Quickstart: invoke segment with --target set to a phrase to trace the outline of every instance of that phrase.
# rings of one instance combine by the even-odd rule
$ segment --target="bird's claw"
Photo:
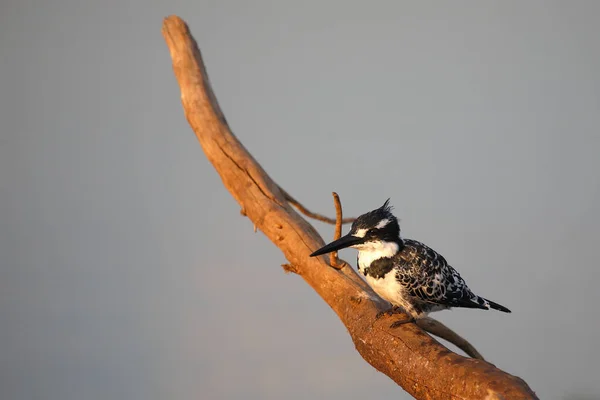
[[[376,314],[376,320],[378,320],[384,316],[385,315],[391,316],[395,314],[401,314],[405,312],[402,308],[395,306],[392,307],[386,310],[381,311]]]
[[[405,324],[412,323],[416,322],[415,318],[411,317],[409,319],[396,321],[394,322],[390,325],[390,329],[393,329]]]
[[[384,316],[385,315],[391,316],[395,314],[406,314],[405,310],[404,310],[400,307],[398,307],[394,306],[387,310],[381,311],[377,313],[375,319],[378,320]],[[415,318],[411,317],[409,319],[399,320],[401,321],[396,321],[390,325],[390,328],[396,328],[402,325],[409,323],[415,322]]]

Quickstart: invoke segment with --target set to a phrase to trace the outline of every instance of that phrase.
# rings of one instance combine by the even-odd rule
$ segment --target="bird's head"
[[[351,247],[361,250],[375,250],[387,244],[398,244],[400,240],[400,227],[397,219],[391,212],[391,207],[388,199],[381,207],[360,216],[353,223],[350,232],[341,238],[326,245],[310,255],[312,257],[336,251],[344,248]]]

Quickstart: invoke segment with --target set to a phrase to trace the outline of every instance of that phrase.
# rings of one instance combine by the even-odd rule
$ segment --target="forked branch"
[[[536,399],[535,395],[523,380],[499,370],[485,361],[462,357],[450,351],[413,324],[406,324],[396,329],[389,329],[390,324],[399,316],[375,320],[375,315],[387,306],[350,268],[335,269],[328,266],[324,257],[310,258],[309,254],[325,244],[314,228],[288,204],[289,199],[236,138],[230,130],[210,86],[200,52],[185,23],[179,17],[171,16],[163,21],[163,34],[169,48],[175,74],[181,90],[181,98],[186,117],[197,137],[207,157],[221,177],[224,185],[241,206],[247,216],[282,252],[294,270],[328,303],[346,327],[358,351],[365,360],[395,381],[414,397],[420,399],[483,399],[487,398],[510,399]]]

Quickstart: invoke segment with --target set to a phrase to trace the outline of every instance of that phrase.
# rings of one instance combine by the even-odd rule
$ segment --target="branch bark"
[[[405,324],[395,329],[389,329],[390,323],[403,316],[394,316],[376,321],[375,314],[388,307],[351,268],[334,269],[327,264],[325,257],[310,258],[308,254],[325,244],[314,228],[292,208],[286,195],[231,132],[210,85],[199,49],[185,22],[175,15],[164,19],[162,31],[171,55],[174,72],[181,90],[181,99],[187,120],[194,131],[207,157],[221,177],[224,185],[240,205],[245,214],[283,253],[290,264],[290,269],[299,274],[327,303],[336,313],[349,332],[360,355],[374,367],[391,378],[417,399],[494,399],[536,399],[535,394],[522,379],[504,372],[484,361],[462,357],[450,351],[413,324]]]

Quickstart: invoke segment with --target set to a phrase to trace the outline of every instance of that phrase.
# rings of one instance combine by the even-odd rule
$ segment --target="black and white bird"
[[[353,223],[348,234],[312,253],[311,257],[350,247],[358,250],[357,264],[359,272],[365,276],[367,282],[379,296],[388,301],[395,307],[400,307],[414,318],[421,318],[432,312],[457,307],[484,309],[494,309],[504,312],[511,313],[509,309],[501,305],[474,294],[457,271],[447,263],[443,256],[424,244],[414,240],[401,238],[398,220],[391,212],[389,198],[381,207],[358,217]]]

